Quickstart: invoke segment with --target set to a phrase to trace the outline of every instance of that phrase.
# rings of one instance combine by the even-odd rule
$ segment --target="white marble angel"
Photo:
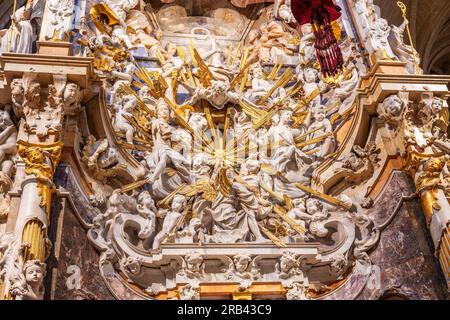
[[[195,251],[191,251],[186,254],[183,261],[182,268],[177,275],[188,279],[199,279],[203,277],[205,272],[205,268],[204,259],[201,253]],[[196,283],[193,280],[187,282]]]
[[[193,105],[201,100],[205,100],[209,102],[212,106],[219,110],[224,108],[227,103],[231,103],[236,104],[239,102],[239,94],[232,89],[229,80],[212,80],[210,86],[206,88],[198,87],[196,89],[188,87],[186,84],[182,83],[182,85],[188,89],[192,94],[188,100],[183,103],[183,105]]]
[[[349,76],[343,79],[338,85],[334,91],[335,96],[340,99],[341,103],[339,107],[339,113],[343,114],[347,111],[352,107],[356,97],[357,93],[357,89],[360,83],[358,70],[354,63],[347,63],[347,72],[349,72]],[[332,110],[327,114],[329,114],[336,110]]]
[[[274,171],[283,174],[285,178],[292,182],[309,182],[307,172],[312,161],[311,157],[302,152],[296,145],[295,138],[302,131],[290,127],[292,115],[292,111],[287,109],[273,116],[272,125],[267,133],[268,145],[272,146],[270,158],[264,161],[271,166]],[[298,198],[305,194],[297,188],[280,177],[276,175],[273,178],[274,191],[287,195],[292,198]]]
[[[304,198],[297,198],[292,201],[294,208],[288,211],[287,216],[297,223],[297,224],[306,229],[306,221],[310,221],[310,217],[306,210],[306,202]],[[288,241],[296,243],[297,242],[303,242],[309,239],[306,234],[300,234],[296,231],[291,228],[287,223],[284,223],[288,231]]]
[[[250,101],[255,103],[257,101],[261,98],[265,96],[272,88],[275,83],[268,80],[264,77],[264,72],[262,67],[258,62],[252,66],[250,70],[251,74],[252,84],[251,89],[247,90],[246,96]],[[283,98],[286,96],[286,92],[284,88],[280,87],[273,93],[269,99],[268,107],[272,104],[269,102],[273,102]]]
[[[315,44],[315,37],[312,28],[312,24],[305,24],[301,26],[301,30],[302,36],[300,40],[299,51],[300,61],[301,65],[306,66],[311,66],[316,59],[314,44]]]
[[[124,134],[128,144],[134,144],[134,136],[135,130],[134,126],[130,124],[129,120],[126,118],[133,118],[132,111],[136,105],[137,101],[134,95],[125,95],[118,101],[113,106],[115,112],[114,121],[113,125],[116,130]]]
[[[321,95],[326,89],[324,84],[320,82],[318,77],[319,73],[316,69],[312,68],[306,68],[304,69],[300,69],[298,76],[300,80],[304,82],[303,86],[305,97],[310,101],[309,105],[312,110],[319,110],[323,108],[321,104]]]
[[[308,128],[308,131],[312,131],[314,132],[308,135],[308,139],[310,140],[318,138],[323,138],[322,140],[316,143],[310,145],[304,148],[303,151],[318,150],[313,154],[319,158],[323,158],[329,154],[335,151],[336,147],[336,142],[333,134],[333,130],[331,122],[326,118],[324,113],[319,111],[313,113],[311,124]]]
[[[176,231],[174,229],[182,217],[182,213],[186,206],[187,202],[185,197],[181,195],[176,195],[172,200],[171,209],[159,209],[157,214],[159,218],[163,218],[162,228],[155,237],[153,241],[152,249],[158,249],[162,241],[171,233]]]
[[[151,153],[147,155],[146,160],[147,164],[152,171],[148,176],[148,181],[151,185],[160,178],[166,168],[170,165],[180,174],[188,179],[190,172],[191,156],[190,152],[184,152],[182,155],[180,152],[173,149],[171,143],[174,137],[175,128],[168,122],[172,121],[170,108],[164,100],[160,99],[157,106],[157,118],[152,121],[151,133],[153,138],[154,145]]]
[[[144,228],[139,231],[138,237],[143,240],[143,247],[147,248],[151,247],[150,242],[152,241],[156,231],[156,212],[158,211],[156,207],[153,199],[148,191],[144,191],[139,194],[137,200],[137,204],[136,209],[139,215],[144,219],[145,219]]]
[[[126,23],[127,15],[130,11],[132,9],[138,5],[139,0],[104,0],[105,4],[116,14],[119,19],[119,23],[113,27],[113,34],[118,38],[124,41],[126,46],[129,48],[133,48],[133,45],[129,36],[127,33],[127,25]]]
[[[75,115],[79,112],[80,112],[82,108],[81,105],[82,96],[82,92],[78,84],[74,83],[68,83],[65,87],[63,93],[63,106],[64,114],[67,115]]]
[[[259,192],[259,178],[258,174],[260,165],[258,161],[254,161],[254,165],[248,165],[245,171],[238,176],[231,172],[229,178],[231,184],[229,194],[225,195],[219,192],[214,200],[208,206],[203,205],[201,214],[203,221],[208,221],[209,232],[205,236],[206,242],[219,243],[233,243],[249,241],[250,242],[265,242],[270,241],[262,235],[258,225],[258,221],[265,218],[272,208],[270,202],[262,198]]]
[[[324,237],[328,235],[329,231],[325,226],[324,221],[328,218],[329,214],[328,210],[324,207],[320,200],[314,198],[310,198],[306,200],[306,207],[307,211],[310,216],[310,221],[305,215],[303,219],[307,221],[309,220],[309,231],[315,236],[320,237]]]

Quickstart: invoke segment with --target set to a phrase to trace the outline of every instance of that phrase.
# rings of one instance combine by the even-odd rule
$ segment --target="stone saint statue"
[[[32,24],[38,24],[43,15],[43,9],[45,5],[45,0],[35,0],[33,1],[28,1],[26,5],[18,9],[11,17],[12,26],[8,29],[0,30],[1,45],[0,49],[0,53],[12,52],[17,53],[32,53],[33,44],[37,37],[37,31]]]

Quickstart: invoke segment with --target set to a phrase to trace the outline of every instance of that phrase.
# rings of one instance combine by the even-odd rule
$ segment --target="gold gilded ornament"
[[[107,30],[106,26],[113,26],[119,24],[120,19],[114,12],[111,8],[104,3],[100,3],[91,7],[90,14],[92,20],[99,31],[105,33],[109,34],[108,30]]]
[[[20,140],[17,143],[19,156],[20,155],[25,163],[25,170],[26,174],[35,176],[37,180],[38,193],[41,198],[40,207],[49,207],[51,194],[54,190],[53,179],[53,175],[61,158],[61,153],[63,145],[63,141],[48,145],[41,145],[33,144]]]

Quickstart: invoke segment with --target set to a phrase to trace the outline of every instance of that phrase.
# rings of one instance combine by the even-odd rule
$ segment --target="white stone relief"
[[[74,10],[74,0],[48,0],[47,3],[48,13],[50,13],[49,18],[50,22],[47,28],[47,39],[60,40],[68,40],[68,32],[71,31],[72,18]]]
[[[346,38],[347,74],[334,81],[322,77],[317,67],[314,51],[314,37],[310,26],[302,29],[302,35],[290,28],[285,6],[277,10],[281,20],[274,19],[269,9],[262,16],[263,23],[249,32],[248,44],[243,44],[240,52],[231,50],[226,38],[217,35],[218,30],[201,27],[193,31],[181,28],[180,34],[149,47],[143,43],[151,60],[147,65],[139,65],[138,56],[118,55],[140,42],[129,35],[123,25],[117,25],[111,37],[102,35],[90,41],[98,72],[107,79],[104,87],[107,106],[106,113],[111,122],[117,147],[125,146],[129,157],[144,168],[145,174],[133,183],[105,192],[99,191],[91,198],[99,211],[88,234],[90,239],[102,253],[102,265],[115,262],[126,275],[128,281],[140,286],[150,297],[185,284],[179,292],[181,299],[198,299],[200,284],[223,282],[237,283],[242,291],[259,282],[280,281],[289,290],[288,299],[306,299],[310,269],[326,274],[330,282],[335,281],[345,273],[355,259],[353,251],[359,226],[349,213],[353,201],[344,195],[336,196],[333,204],[311,193],[313,173],[338,147],[335,131],[341,117],[336,101],[345,102],[344,112],[351,109],[360,78],[351,39]],[[91,137],[83,152],[83,162],[95,173],[98,186],[120,182],[120,177],[102,177],[102,172],[119,164],[115,160],[102,167],[99,158],[115,159],[108,156],[113,141],[97,140]],[[125,0],[109,4],[125,22],[135,15]],[[320,255],[321,241],[334,248],[331,253]],[[191,47],[184,37],[183,32],[192,37],[197,46]],[[362,257],[370,245],[359,248]],[[367,237],[378,233],[370,228]],[[235,156],[242,149],[244,157]]]

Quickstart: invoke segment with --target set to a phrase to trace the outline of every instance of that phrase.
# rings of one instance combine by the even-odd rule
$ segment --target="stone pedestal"
[[[71,56],[73,53],[73,48],[72,43],[68,42],[60,41],[39,41],[37,42],[38,48],[38,53],[44,55],[65,56]]]

